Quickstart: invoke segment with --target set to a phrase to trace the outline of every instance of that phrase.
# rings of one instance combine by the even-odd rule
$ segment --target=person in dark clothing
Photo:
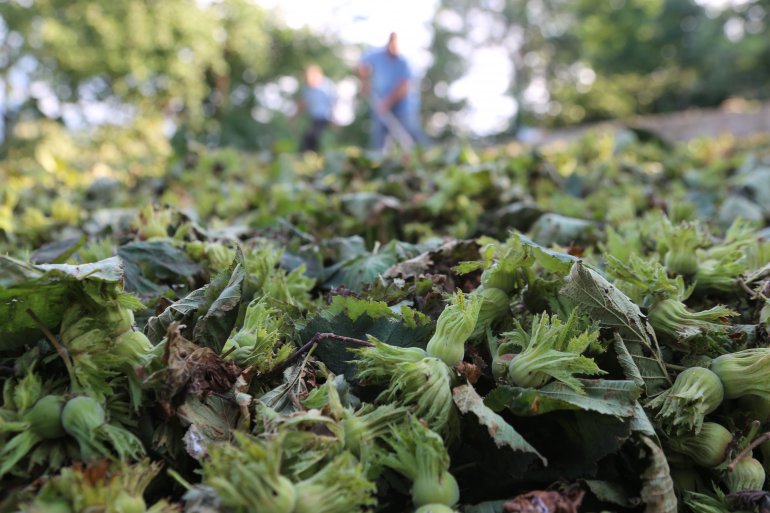
[[[302,111],[306,111],[309,118],[309,124],[302,138],[300,151],[318,151],[321,135],[332,121],[332,113],[336,99],[333,87],[330,81],[325,78],[320,67],[316,65],[309,65],[305,71],[305,84],[302,90],[301,97],[298,107]]]

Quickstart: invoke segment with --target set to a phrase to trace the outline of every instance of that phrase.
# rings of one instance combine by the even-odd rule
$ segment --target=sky
[[[428,51],[432,36],[429,27],[434,12],[438,5],[438,0],[390,0],[382,2],[367,0],[257,0],[258,4],[271,9],[281,15],[290,27],[295,28],[306,26],[318,31],[327,31],[340,37],[344,42],[374,46],[384,46],[390,31],[398,31],[400,38],[400,48],[417,70],[424,71],[430,63],[430,55]]]
[[[390,0],[384,1],[356,0],[257,0],[258,4],[274,10],[293,28],[307,26],[317,31],[332,33],[346,43],[375,47],[384,45],[390,32],[395,31],[399,34],[399,45],[402,53],[407,59],[418,77],[423,75],[432,62],[429,49],[432,39],[430,24],[438,4],[438,0]],[[506,128],[505,124],[515,111],[515,102],[505,93],[513,70],[505,52],[500,49],[486,48],[469,57],[471,64],[467,75],[452,85],[448,92],[451,99],[465,98],[469,101],[464,125],[477,135],[485,135]],[[352,120],[352,99],[356,92],[355,80],[350,79],[339,84],[340,105],[337,113],[338,121],[343,124]]]

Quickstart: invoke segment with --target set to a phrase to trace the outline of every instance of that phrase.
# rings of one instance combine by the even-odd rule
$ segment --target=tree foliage
[[[264,95],[264,87],[285,76],[298,77],[305,64],[315,61],[338,75],[344,67],[337,55],[335,42],[306,30],[292,30],[282,25],[273,15],[247,0],[227,0],[205,3],[188,0],[150,1],[130,0],[121,2],[43,0],[32,3],[5,2],[2,17],[7,27],[4,64],[0,77],[7,82],[12,73],[26,72],[28,82],[38,85],[22,106],[7,114],[6,127],[23,114],[43,114],[59,119],[65,110],[84,116],[85,103],[91,108],[97,104],[112,112],[119,112],[128,120],[151,118],[172,120],[182,133],[209,142],[229,144],[247,148],[273,141],[266,126],[271,119],[284,117],[290,110],[291,87],[276,87]]]
[[[520,106],[518,114],[531,122],[562,125],[642,114],[681,110],[693,106],[715,106],[732,96],[760,99],[767,98],[770,79],[770,40],[766,37],[767,21],[770,16],[770,2],[759,0],[735,3],[721,9],[693,0],[619,0],[608,2],[549,0],[498,2],[470,2],[462,0],[442,0],[434,20],[434,67],[427,76],[454,80],[460,78],[468,69],[457,65],[472,57],[474,50],[492,46],[504,50],[514,67],[508,90]],[[450,35],[441,23],[449,17],[457,21],[455,29]],[[424,103],[453,109],[451,103],[428,98]],[[511,132],[515,132],[519,119],[511,121]]]

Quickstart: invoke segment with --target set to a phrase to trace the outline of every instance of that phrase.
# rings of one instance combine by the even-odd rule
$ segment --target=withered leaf
[[[193,342],[185,338],[181,333],[183,326],[177,322],[172,322],[167,332],[167,343],[162,359],[165,368],[160,373],[164,379],[159,392],[159,401],[168,415],[173,414],[174,404],[178,404],[183,401],[185,396],[205,397],[213,393],[225,393],[231,390],[241,374],[241,369],[234,363],[223,359],[208,347],[199,347]]]
[[[586,492],[578,488],[563,493],[558,491],[534,491],[522,494],[504,503],[503,508],[503,513],[578,513],[581,503]]]

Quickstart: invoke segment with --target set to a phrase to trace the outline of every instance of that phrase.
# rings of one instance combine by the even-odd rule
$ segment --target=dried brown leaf
[[[503,506],[503,513],[577,513],[584,497],[585,491],[578,488],[563,493],[558,491],[533,491],[518,496],[505,502]]]

